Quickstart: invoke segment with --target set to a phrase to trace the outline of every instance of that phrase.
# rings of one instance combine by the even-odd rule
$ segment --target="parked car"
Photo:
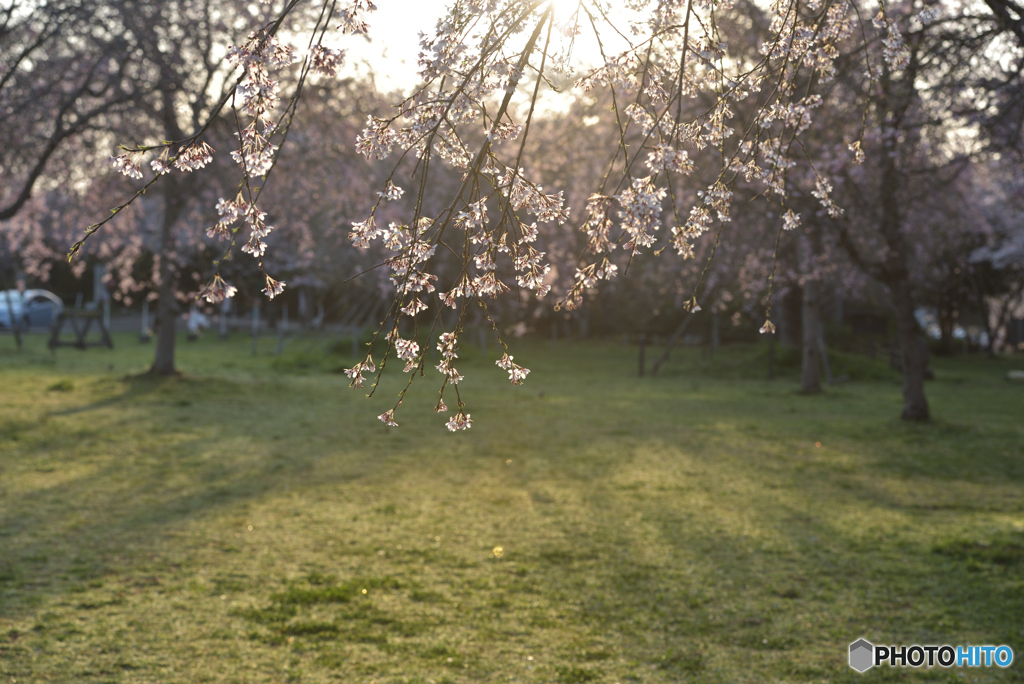
[[[0,291],[0,329],[8,330],[12,328],[12,321],[20,322],[21,328],[50,326],[57,316],[63,309],[63,303],[60,298],[51,292],[39,289],[32,289],[24,291],[12,290]]]

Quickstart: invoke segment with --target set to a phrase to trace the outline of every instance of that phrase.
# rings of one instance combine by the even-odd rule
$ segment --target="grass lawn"
[[[35,335],[21,353],[0,336],[0,684],[27,682],[565,682],[1024,681],[1024,388],[1002,378],[1024,360],[936,359],[936,380],[927,386],[935,420],[927,426],[899,422],[900,386],[884,367],[839,358],[855,378],[818,397],[800,396],[793,378],[765,381],[762,351],[727,347],[710,363],[696,350],[682,351],[657,378],[636,378],[636,349],[613,343],[524,342],[513,352],[533,372],[523,387],[508,386],[505,373],[470,348],[460,366],[474,427],[452,436],[433,412],[437,373],[417,382],[391,430],[375,419],[393,400],[403,378],[392,376],[369,402],[335,371],[346,359],[293,349],[276,359],[271,338],[254,357],[245,338],[179,344],[182,377],[159,381],[138,376],[153,350],[124,335],[115,351],[61,349],[54,360]],[[881,667],[859,676],[846,666],[846,646],[860,636],[881,644],[1009,644],[1018,656],[1011,669],[898,670]]]

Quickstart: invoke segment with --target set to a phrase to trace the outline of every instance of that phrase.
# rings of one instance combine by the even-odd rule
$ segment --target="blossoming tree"
[[[464,320],[478,307],[486,318],[491,301],[514,290],[545,298],[551,290],[551,265],[535,242],[544,224],[578,228],[585,241],[571,283],[553,295],[556,309],[573,311],[599,282],[612,279],[635,257],[671,250],[683,258],[693,255],[698,241],[716,245],[735,214],[739,189],[750,189],[778,216],[773,233],[800,226],[800,216],[789,205],[798,171],[814,183],[810,191],[824,215],[837,220],[845,213],[834,192],[835,165],[815,160],[803,143],[826,104],[821,93],[835,81],[843,60],[865,74],[854,90],[865,113],[873,97],[887,104],[879,121],[885,178],[898,188],[899,165],[887,163],[900,141],[890,133],[894,82],[912,83],[922,56],[942,60],[942,54],[921,51],[923,27],[939,24],[940,33],[976,37],[974,59],[999,64],[1020,60],[1021,12],[1012,0],[973,2],[774,0],[765,6],[715,0],[654,0],[616,7],[597,1],[467,0],[453,3],[433,30],[422,35],[418,87],[386,115],[369,117],[354,146],[369,159],[391,160],[392,170],[349,233],[356,248],[382,244],[395,293],[391,310],[378,333],[386,348],[382,360],[368,354],[348,371],[353,386],[375,385],[389,359],[398,358],[412,382],[426,371],[423,343],[439,332],[439,412],[447,412],[446,395],[456,404],[446,426],[453,432],[473,424],[458,386],[462,376],[456,366]],[[196,112],[230,108],[241,145],[230,154],[239,167],[241,193],[218,203],[221,219],[210,231],[262,263],[271,227],[260,204],[260,191],[291,128],[291,114],[309,74],[336,74],[344,54],[324,40],[327,33],[366,34],[374,7],[369,0],[290,0],[267,7],[249,38],[226,51],[226,60],[241,71],[236,89],[213,106],[195,108]],[[580,206],[571,206],[562,190],[545,189],[528,171],[532,161],[525,156],[541,90],[572,74],[577,93],[607,92],[616,119],[603,176]],[[141,176],[144,158],[151,154],[154,173],[189,171],[207,162],[210,151],[202,140],[206,125],[197,120],[190,134],[175,129],[168,142],[129,149],[114,162],[126,175]],[[311,14],[309,38],[302,54],[281,43],[280,26],[305,8]],[[917,360],[906,357],[905,418],[927,419],[927,406],[916,386]],[[845,165],[863,163],[869,126],[834,140]],[[896,194],[882,192],[883,234],[902,241]],[[496,362],[514,384],[522,383],[530,371],[516,363],[495,325],[501,355]],[[574,72],[573,49],[585,41],[597,47],[599,63]],[[443,197],[436,196],[434,182],[441,166],[456,170],[461,180]],[[212,302],[232,294],[219,273],[214,273],[202,294]],[[277,70],[295,68],[294,88],[281,108]],[[386,207],[408,193],[412,201],[399,220],[381,220]],[[913,302],[893,291],[902,326],[909,326]],[[433,267],[444,255],[459,265],[443,282]],[[265,273],[265,295],[280,295],[285,283]],[[676,180],[690,176],[710,179],[694,193]],[[393,426],[406,391],[379,419]],[[703,277],[686,300],[691,310],[701,306]],[[770,276],[763,332],[773,331]],[[448,326],[438,311],[445,306],[458,313],[457,322]],[[92,225],[72,253],[103,225]],[[516,275],[502,278],[504,263]],[[210,93],[209,80],[197,92]]]

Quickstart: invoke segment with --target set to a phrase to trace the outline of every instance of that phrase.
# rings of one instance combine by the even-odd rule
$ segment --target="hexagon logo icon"
[[[873,644],[862,638],[849,645],[849,666],[861,674],[874,666],[873,653],[874,649]]]

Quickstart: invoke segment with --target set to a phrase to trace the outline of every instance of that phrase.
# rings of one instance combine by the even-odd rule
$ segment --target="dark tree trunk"
[[[875,157],[879,165],[877,204],[870,196],[870,213],[877,213],[878,229],[886,247],[884,260],[880,262],[867,258],[844,227],[840,229],[839,237],[848,254],[867,273],[887,286],[897,320],[900,361],[904,378],[902,419],[922,422],[930,419],[930,413],[924,390],[924,382],[927,370],[927,350],[916,319],[911,270],[911,250],[904,228],[904,208],[908,199],[903,195],[904,172],[901,168],[904,149],[911,149],[910,144],[901,148],[901,135],[909,112],[919,100],[916,85],[921,52],[920,34],[915,34],[908,44],[912,58],[906,69],[895,77],[884,65],[876,102],[877,112],[888,133],[882,137],[881,148]]]
[[[813,253],[809,239],[805,236],[801,236],[800,247],[801,266],[804,274],[803,294],[801,307],[802,351],[801,393],[820,393],[822,389],[820,377],[821,362],[819,345],[820,317],[818,296],[819,284],[814,278],[814,264]]]
[[[889,283],[889,288],[896,313],[903,377],[903,410],[901,416],[904,420],[925,421],[930,419],[929,407],[924,390],[924,383],[927,364],[926,347],[922,342],[920,331],[914,312],[915,306],[909,281]]]
[[[780,301],[780,317],[778,328],[779,342],[785,347],[798,347],[801,343],[801,310],[802,292],[800,288],[790,287]]]
[[[169,257],[162,255],[160,269],[161,281],[158,290],[158,303],[156,319],[156,346],[154,359],[150,372],[159,375],[172,375],[176,373],[175,360],[176,328],[178,309],[174,294],[174,285],[175,273]]]
[[[884,138],[880,196],[881,222],[880,229],[889,251],[883,267],[883,280],[887,286],[896,312],[903,377],[903,409],[900,417],[905,420],[926,421],[931,418],[924,390],[927,348],[922,342],[919,326],[915,314],[915,303],[912,289],[910,265],[910,250],[903,227],[903,215],[900,195],[903,177],[898,165],[900,157],[895,134]],[[894,131],[900,128],[915,94],[913,81],[915,65],[911,65],[901,83],[903,90],[896,99],[899,104],[888,111]],[[887,73],[884,79],[886,94],[892,96],[894,89]]]
[[[164,376],[176,374],[175,359],[176,326],[179,309],[175,295],[177,282],[177,270],[171,255],[174,249],[174,227],[184,208],[178,184],[170,176],[164,179],[164,212],[161,229],[160,282],[158,288],[158,302],[156,320],[156,344],[154,361],[149,373]]]
[[[802,309],[802,354],[801,393],[820,393],[822,389],[820,377],[821,361],[819,343],[820,318],[817,293],[818,283],[809,279],[804,286],[804,295]]]
[[[160,282],[158,287],[157,328],[157,341],[154,360],[150,373],[158,375],[171,375],[176,373],[175,362],[176,325],[179,310],[176,294],[178,272],[172,256],[175,251],[175,239],[174,228],[186,207],[187,200],[194,188],[194,178],[172,172],[162,180],[163,200],[160,253]],[[161,103],[161,114],[167,140],[180,140],[184,138],[175,110],[174,93],[178,86],[175,74],[169,70],[162,75]]]

